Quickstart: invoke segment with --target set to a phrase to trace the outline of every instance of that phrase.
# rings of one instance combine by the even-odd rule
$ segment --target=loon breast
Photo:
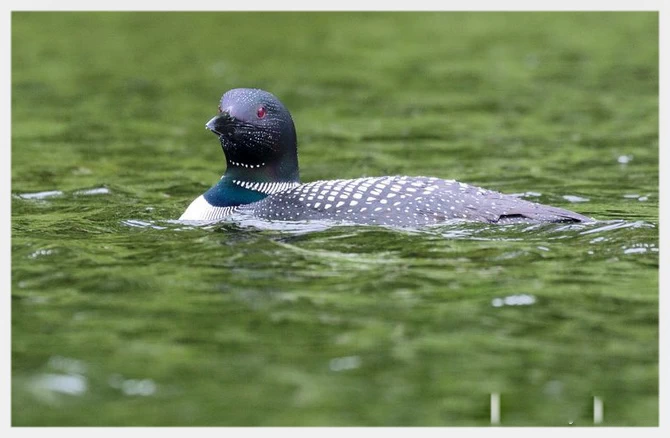
[[[496,223],[531,222],[574,222],[589,221],[587,217],[562,209],[543,205],[451,180],[445,180],[433,177],[387,176],[352,179],[317,181],[276,193],[260,201],[239,207],[239,211],[250,213],[263,219],[288,221],[315,220],[332,220],[356,224],[403,226],[417,226],[440,223],[452,219],[458,219]]]

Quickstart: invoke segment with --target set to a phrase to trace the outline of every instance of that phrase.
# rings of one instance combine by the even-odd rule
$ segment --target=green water
[[[16,13],[12,14],[12,425],[362,425],[489,426],[491,393],[501,394],[501,425],[593,426],[593,396],[604,401],[604,425],[658,426],[658,14],[648,13]],[[233,222],[201,228],[171,222],[224,172],[224,159],[216,138],[204,128],[223,92],[233,87],[260,87],[275,93],[292,112],[298,130],[302,181],[392,174],[425,175],[454,179],[580,212],[602,221],[592,225],[501,226],[454,224],[422,230]]]

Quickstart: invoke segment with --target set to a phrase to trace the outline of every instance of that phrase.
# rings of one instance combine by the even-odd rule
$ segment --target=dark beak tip
[[[221,128],[220,130],[222,122],[221,117],[221,115],[217,115],[208,121],[205,125],[205,129],[210,131],[217,135],[221,135]]]

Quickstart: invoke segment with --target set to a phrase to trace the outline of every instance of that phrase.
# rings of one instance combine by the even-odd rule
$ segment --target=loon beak
[[[208,121],[205,126],[208,130],[219,136],[223,135],[227,132],[231,132],[231,126],[234,121],[234,118],[230,116],[230,114],[226,112],[222,112]]]

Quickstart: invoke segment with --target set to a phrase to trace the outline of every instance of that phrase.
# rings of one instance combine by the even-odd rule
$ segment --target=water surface
[[[658,422],[658,15],[651,13],[13,13],[12,22],[12,425],[367,425],[484,426],[490,424],[490,393],[501,394],[501,425],[593,425],[593,396],[604,400],[604,425],[657,426]],[[236,87],[260,87],[274,92],[291,111],[297,126],[302,180],[405,174],[453,179],[570,209],[599,220],[589,225],[492,225],[456,223],[416,230],[322,224],[271,224],[247,219],[197,227],[175,221],[190,202],[218,179],[225,165],[217,139],[203,129],[224,90]]]

